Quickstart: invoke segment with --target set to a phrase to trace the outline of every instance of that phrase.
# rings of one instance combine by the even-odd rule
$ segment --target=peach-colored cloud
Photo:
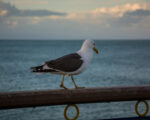
[[[8,13],[7,10],[1,10],[0,12],[0,16],[4,16]]]
[[[58,19],[63,19],[65,17],[53,15],[52,16],[44,17],[47,18],[55,20]]]
[[[98,8],[92,11],[91,13],[95,16],[97,16],[105,14],[114,15],[114,16],[119,17],[123,16],[124,13],[131,11],[135,11],[139,9],[145,9],[143,10],[149,9],[149,4],[145,3],[137,3],[133,4],[127,3],[129,4],[115,6],[110,8],[102,7],[104,8]]]
[[[69,14],[64,18],[74,20],[76,19],[77,20],[85,20],[87,17],[89,13],[87,12],[80,12],[76,13],[71,13]]]
[[[107,18],[115,18],[122,17],[126,12],[130,12],[135,11],[139,9],[148,10],[150,9],[150,3],[133,3],[135,4],[128,3],[128,4],[113,6],[115,7],[104,7],[95,9],[95,10],[84,12],[80,11],[82,12],[70,13],[69,12],[67,16],[51,16],[48,18],[56,20],[59,19],[64,19],[76,21],[92,23],[104,23]]]

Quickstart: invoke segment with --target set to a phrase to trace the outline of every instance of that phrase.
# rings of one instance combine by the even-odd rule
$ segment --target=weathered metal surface
[[[142,100],[149,100],[150,98],[150,86],[131,86],[129,87],[105,87],[93,88],[73,89],[66,90],[62,89],[52,90],[47,90],[29,91],[9,92],[1,92],[0,95],[0,109],[4,109],[17,108],[26,107],[45,106],[55,105],[70,104],[78,104],[87,103],[106,102],[123,101]]]

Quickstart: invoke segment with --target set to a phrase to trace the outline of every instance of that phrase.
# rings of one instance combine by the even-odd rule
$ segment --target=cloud
[[[0,16],[5,16],[7,14],[7,10],[1,10],[0,12]]]
[[[114,19],[118,18],[120,19],[122,17],[126,16],[128,14],[141,14],[142,17],[142,13],[144,15],[149,14],[150,4],[146,3],[136,3],[132,4],[128,3],[128,4],[113,6],[114,7],[107,7],[97,8],[97,9],[85,12],[83,12],[69,13],[65,16],[52,16],[48,18],[55,19],[65,19],[70,20],[79,21],[83,20],[84,22],[89,21],[93,21],[94,24],[97,20],[98,21],[101,23],[102,23],[101,21],[105,21],[107,19]]]
[[[23,24],[27,23],[25,24],[37,24],[44,19],[45,19],[45,17],[55,16],[59,17],[61,16],[65,16],[68,14],[63,12],[58,12],[46,10],[24,10],[16,8],[15,6],[10,4],[11,3],[7,3],[0,1],[0,25],[1,27],[7,25],[15,27],[19,25],[20,22],[24,19],[27,21]],[[10,22],[5,22],[8,21]]]
[[[8,17],[9,16],[24,17],[32,17],[36,16],[40,17],[47,16],[54,16],[52,15],[59,16],[65,16],[66,14],[67,13],[59,12],[44,10],[22,10],[17,8],[9,3],[5,3],[1,1],[0,2],[0,16],[4,16],[4,15]]]
[[[48,1],[43,0],[45,1],[38,0],[40,1],[36,0],[37,1],[33,0],[29,0],[31,1],[27,0],[25,1],[14,1],[13,3],[17,5],[19,4],[23,5],[27,4],[25,5],[36,5],[34,4],[39,5],[44,5],[48,4]]]
[[[60,16],[64,16],[67,14],[65,13],[55,12],[44,10],[21,10],[16,13],[14,13],[14,15],[19,16],[24,16],[22,17],[29,16],[27,17],[38,16],[40,17],[45,16],[53,16],[51,15]],[[13,13],[12,14],[13,16]]]
[[[127,12],[123,15],[126,16],[150,16],[150,10],[148,10],[138,9],[138,10],[130,12]]]
[[[128,3],[128,4],[113,6],[115,7],[106,8],[108,7],[98,8],[92,11],[93,14],[98,15],[106,14],[111,15],[121,16],[125,13],[129,11],[134,11],[140,9],[147,9],[148,7],[146,3],[136,3],[132,4]]]
[[[102,25],[108,28],[112,26],[115,27],[130,27],[131,24],[137,24],[143,20],[147,19],[148,18],[149,20],[150,12],[150,4],[148,3],[139,3],[129,4],[129,3],[127,4],[114,6],[112,7],[108,7],[98,8],[94,10],[86,12],[76,13],[71,13],[66,16],[63,16],[59,18],[63,18],[71,20],[80,21],[80,22],[83,21],[83,23],[97,24]]]
[[[121,26],[126,27],[131,27],[136,25],[140,25],[142,23],[144,25],[143,21],[144,21],[150,18],[150,10],[138,9],[139,10],[131,11],[129,13],[129,11],[125,13],[124,14],[122,17],[116,19],[116,20],[112,23],[116,26],[123,27]]]

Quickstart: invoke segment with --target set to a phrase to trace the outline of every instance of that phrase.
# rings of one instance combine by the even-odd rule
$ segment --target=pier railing
[[[123,87],[103,87],[91,88],[71,89],[65,89],[47,90],[27,91],[6,92],[0,92],[0,109],[10,109],[15,108],[32,107],[43,106],[60,105],[67,104],[67,105],[64,111],[64,116],[66,120],[77,120],[77,119],[79,115],[79,109],[76,104],[92,103],[103,102],[108,102],[127,101],[132,101],[136,100],[137,102],[135,105],[135,112],[136,112],[138,116],[142,117],[146,115],[148,113],[149,109],[148,103],[144,100],[150,100],[150,86],[129,86]],[[70,119],[67,115],[67,111],[70,106],[74,106],[76,110],[76,114],[74,118]],[[142,102],[145,104],[146,108],[144,113],[139,113],[138,108],[138,104]],[[149,120],[150,118],[150,117],[141,118],[144,120]]]
[[[9,92],[0,92],[0,109],[5,109],[18,108],[27,107],[46,106],[54,105],[73,104],[93,103],[100,102],[107,102],[124,101],[143,100],[150,100],[150,86],[131,86],[129,87],[104,87],[90,88],[76,89],[72,89],[64,90],[66,89],[47,90],[29,91]]]

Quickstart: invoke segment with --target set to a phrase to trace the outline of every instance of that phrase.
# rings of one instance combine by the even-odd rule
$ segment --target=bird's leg
[[[63,75],[62,80],[60,86],[61,87],[65,89],[67,89],[64,85],[64,81],[65,75]]]
[[[85,87],[81,87],[77,86],[72,75],[71,74],[71,79],[74,84],[75,88],[83,88]]]

